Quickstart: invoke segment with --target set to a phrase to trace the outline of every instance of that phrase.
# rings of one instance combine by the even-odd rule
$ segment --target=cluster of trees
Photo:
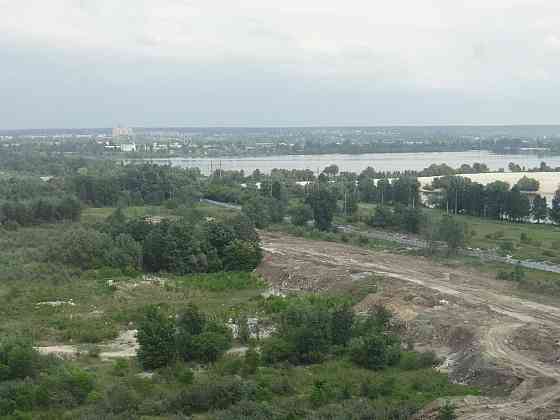
[[[402,351],[399,332],[400,325],[394,321],[390,312],[381,306],[375,307],[367,316],[356,317],[348,302],[332,298],[303,298],[269,303],[268,309],[274,308],[277,312],[277,327],[272,336],[261,342],[260,356],[250,355],[269,365],[287,362],[294,365],[305,365],[319,363],[331,356],[345,354],[357,365],[368,369],[379,370],[400,364]],[[139,360],[146,369],[155,369],[174,364],[177,360],[213,363],[232,345],[231,330],[224,325],[210,320],[195,305],[189,305],[177,316],[153,305],[147,308],[138,326]],[[406,358],[407,370],[434,366],[435,357],[416,358],[408,354]]]
[[[196,361],[203,363],[213,363],[232,345],[232,331],[224,325],[211,320],[194,305],[187,306],[177,317],[164,311],[161,307],[153,305],[148,307],[139,323],[137,336],[139,345],[138,358],[143,368],[152,370],[170,365],[179,360],[187,362]]]
[[[26,226],[34,224],[64,221],[74,221],[79,220],[81,212],[81,204],[74,196],[66,196],[64,197],[44,198],[22,201],[5,201],[0,204],[0,225],[16,225]]]
[[[509,184],[501,181],[496,181],[485,186],[472,181],[468,178],[455,176],[436,178],[431,185],[435,190],[440,189],[441,193],[434,193],[431,202],[437,207],[455,214],[461,213],[479,217],[486,217],[498,220],[508,220],[516,222],[524,221],[531,216],[538,221],[544,220],[548,214],[546,198],[536,195],[532,202],[527,195],[523,193],[519,184],[510,189]],[[521,183],[522,187],[534,186],[532,180],[528,179]]]
[[[126,219],[120,207],[102,224],[96,228],[74,227],[64,233],[58,245],[52,248],[52,257],[62,262],[80,267],[84,269],[99,268],[105,266],[121,268],[142,269],[152,272],[164,271],[180,274],[226,271],[248,271],[254,269],[263,257],[254,226],[246,217],[240,216],[231,219],[226,222],[208,221],[181,218],[177,220]]]
[[[5,201],[22,201],[39,198],[48,197],[55,195],[59,195],[62,187],[57,178],[49,179],[45,181],[38,177],[16,176],[4,179],[0,179],[0,200]]]
[[[297,365],[319,363],[332,354],[346,353],[351,360],[361,367],[377,370],[398,364],[401,356],[401,343],[391,313],[382,307],[378,307],[365,317],[356,317],[349,303],[326,299],[301,299],[289,303],[286,309],[281,312],[278,322],[278,327],[273,337],[262,344],[261,349],[263,361],[268,364],[287,362]]]
[[[421,202],[419,195],[420,185],[416,178],[406,176],[397,178],[393,180],[385,179],[376,179],[374,174],[369,172],[363,171],[358,178],[358,189],[361,201],[372,203],[378,203],[382,205],[399,203],[405,205],[414,207]]]
[[[141,165],[129,165],[122,167],[113,167],[108,171],[87,171],[71,177],[68,182],[70,188],[85,204],[98,207],[124,205],[161,204],[167,201],[173,201],[177,203],[191,203],[199,199],[202,187],[200,183],[200,170],[189,168],[184,169],[161,165],[151,164],[143,164]]]
[[[380,228],[386,228],[399,230],[410,233],[420,233],[421,228],[427,223],[427,219],[420,209],[416,207],[407,207],[400,204],[398,204],[392,208],[385,206],[380,206],[376,208],[370,216],[366,219],[366,223],[370,226]]]
[[[49,256],[52,260],[84,269],[96,269],[104,267],[112,267],[127,270],[134,270],[142,268],[142,245],[129,234],[123,233],[113,237],[109,234],[90,227],[76,226],[65,231],[60,238],[49,250]]]
[[[259,190],[247,190],[245,198],[242,208],[242,213],[255,223],[257,228],[264,228],[271,223],[281,223],[285,217],[288,205],[288,196],[283,184],[279,180],[260,184]]]
[[[17,172],[21,174],[47,175],[54,176],[62,176],[76,173],[79,169],[92,164],[88,159],[78,156],[69,156],[61,153],[43,152],[38,147],[30,146],[28,147],[21,147],[16,150],[12,150],[8,148],[3,148],[0,154],[0,166],[1,170]]]
[[[3,337],[0,341],[0,418],[33,418],[21,415],[23,411],[52,409],[71,409],[85,402],[87,398],[94,388],[94,376],[78,367],[67,365],[60,360],[40,355],[34,348],[30,340],[14,337]],[[9,417],[19,414],[17,417]]]

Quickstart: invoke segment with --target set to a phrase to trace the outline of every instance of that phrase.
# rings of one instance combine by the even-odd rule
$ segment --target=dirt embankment
[[[461,399],[456,402],[460,417],[466,419],[527,419],[560,417],[560,308],[512,296],[509,283],[498,281],[473,269],[438,265],[426,258],[371,251],[342,244],[307,240],[286,235],[263,233],[262,238],[267,257],[257,270],[278,289],[288,291],[293,290],[322,291],[347,288],[372,276],[377,278],[377,293],[368,295],[355,309],[363,312],[373,305],[381,303],[391,308],[406,325],[410,340],[419,348],[430,348],[446,359],[441,368],[448,371],[451,379],[457,382],[475,384],[487,391],[487,397]]]

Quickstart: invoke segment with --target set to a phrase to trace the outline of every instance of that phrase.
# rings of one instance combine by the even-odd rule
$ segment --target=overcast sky
[[[120,123],[127,126],[237,126],[440,124],[531,124],[560,123],[560,1],[552,0],[281,0],[0,0],[0,129],[55,127],[109,127]]]

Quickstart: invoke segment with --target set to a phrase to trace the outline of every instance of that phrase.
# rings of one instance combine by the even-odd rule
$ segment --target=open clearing
[[[511,283],[497,281],[488,275],[467,267],[436,264],[427,258],[372,251],[337,243],[305,240],[283,234],[261,233],[266,256],[258,271],[278,290],[322,292],[342,290],[361,281],[367,286],[376,287],[377,293],[365,293],[365,298],[355,307],[359,312],[379,303],[385,304],[405,323],[410,340],[418,347],[433,349],[446,359],[444,367],[455,382],[474,384],[493,393],[486,397],[469,397],[455,402],[461,419],[517,419],[552,418],[560,416],[560,306],[514,296]]]

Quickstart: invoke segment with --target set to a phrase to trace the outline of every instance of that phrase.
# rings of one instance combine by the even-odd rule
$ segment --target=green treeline
[[[248,271],[254,269],[262,257],[257,234],[251,221],[241,215],[224,222],[191,218],[181,218],[174,220],[126,219],[119,207],[104,223],[95,227],[77,226],[65,231],[59,242],[52,247],[51,256],[53,260],[87,269],[106,267],[125,268],[155,272],[161,271],[179,274],[202,273],[224,271]]]

